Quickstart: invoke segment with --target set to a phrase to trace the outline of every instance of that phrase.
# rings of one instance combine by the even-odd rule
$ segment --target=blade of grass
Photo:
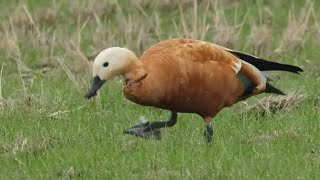
[[[3,72],[4,62],[3,62],[1,67],[0,74],[0,101],[4,100],[3,99],[2,90],[2,78]]]

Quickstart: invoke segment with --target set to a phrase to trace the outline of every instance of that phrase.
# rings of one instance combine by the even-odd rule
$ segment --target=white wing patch
[[[238,60],[238,63],[234,62],[235,67],[231,66],[232,68],[235,72],[237,74],[240,70],[242,66],[242,62],[239,58]]]

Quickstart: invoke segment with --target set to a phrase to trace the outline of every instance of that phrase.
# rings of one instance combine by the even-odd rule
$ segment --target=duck
[[[171,115],[167,121],[163,121],[145,122],[124,130],[124,133],[133,135],[144,138],[161,139],[161,128],[172,127],[177,123],[178,113],[193,113],[202,117],[206,127],[204,134],[207,142],[212,142],[214,131],[213,121],[215,116],[222,110],[248,98],[263,93],[268,93],[284,95],[282,91],[270,84],[271,79],[266,75],[265,71],[285,71],[298,74],[304,71],[299,67],[270,61],[237,51],[209,42],[193,39],[179,37],[162,41],[153,45],[143,53],[139,59],[133,51],[123,47],[111,47],[104,50],[99,53],[94,60],[92,67],[93,82],[85,97],[89,99],[97,95],[97,91],[108,81],[118,76],[124,77],[124,84],[123,93],[127,99],[139,105],[157,108],[170,111]]]

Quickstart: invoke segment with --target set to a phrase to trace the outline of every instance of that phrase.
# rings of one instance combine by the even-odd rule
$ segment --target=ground
[[[0,179],[130,179],[304,179],[318,179],[320,175],[320,116],[319,78],[320,66],[320,1],[306,1],[228,0],[214,3],[206,0],[193,1],[189,0],[179,1],[118,0],[46,1],[35,0],[17,1],[1,0],[0,5],[0,38],[0,125],[0,156],[1,162]],[[123,134],[123,130],[138,123],[142,117],[152,120],[166,120],[171,113],[158,109],[139,106],[125,99],[122,93],[122,78],[117,78],[104,86],[99,96],[90,102],[83,97],[91,82],[91,64],[94,57],[100,50],[112,46],[124,46],[133,50],[139,55],[151,45],[161,40],[181,36],[209,41],[270,60],[296,65],[303,68],[304,72],[300,75],[283,72],[272,72],[273,84],[288,94],[292,99],[282,100],[278,96],[260,95],[223,110],[215,119],[215,136],[213,145],[207,145],[203,136],[204,124],[199,116],[191,114],[179,114],[178,125],[169,129],[164,129],[162,141],[147,140]],[[273,100],[278,101],[274,107]]]

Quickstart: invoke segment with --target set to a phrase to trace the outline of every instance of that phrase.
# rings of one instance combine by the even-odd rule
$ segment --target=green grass
[[[98,26],[95,19],[91,18],[80,33],[81,39],[79,48],[80,52],[76,52],[69,42],[78,42],[78,27],[83,25],[86,18],[78,20],[78,16],[71,10],[74,5],[74,11],[79,9],[77,2],[63,1],[55,12],[51,2],[29,0],[27,6],[45,42],[40,41],[34,26],[30,25],[30,20],[16,17],[25,17],[24,11],[14,11],[20,4],[14,1],[1,1],[0,5],[4,10],[0,12],[1,27],[0,36],[3,40],[0,44],[0,65],[4,66],[1,78],[0,109],[0,179],[162,179],[320,179],[320,131],[319,60],[320,54],[319,49],[320,31],[318,35],[316,25],[319,20],[320,5],[318,0],[313,6],[315,15],[310,18],[307,29],[303,35],[304,43],[298,43],[298,48],[279,54],[274,52],[281,42],[288,20],[289,9],[297,16],[305,4],[300,1],[257,1],[249,0],[219,6],[233,29],[238,25],[233,23],[234,18],[239,23],[248,15],[234,48],[251,53],[255,50],[250,46],[245,46],[253,25],[259,24],[259,14],[263,8],[269,8],[272,13],[271,22],[263,14],[264,21],[273,32],[267,57],[273,60],[302,66],[305,72],[300,75],[285,73],[272,73],[274,80],[273,84],[286,92],[298,91],[310,96],[288,112],[282,111],[264,116],[250,114],[246,115],[240,114],[247,106],[242,102],[231,108],[224,109],[215,119],[215,126],[214,142],[211,146],[207,145],[203,136],[204,124],[199,116],[191,114],[179,114],[178,124],[174,128],[163,129],[163,141],[146,140],[123,134],[123,130],[139,122],[141,115],[151,120],[167,120],[169,112],[149,107],[143,107],[130,102],[122,95],[122,79],[116,79],[106,84],[101,91],[101,96],[91,101],[85,100],[84,95],[90,84],[90,68],[85,65],[81,55],[89,56],[104,48],[111,46],[126,46],[140,54],[152,44],[160,41],[156,31],[160,31],[160,39],[165,39],[182,34],[193,31],[192,23],[194,14],[192,4],[184,7],[184,15],[187,20],[187,30],[183,27],[180,17],[181,13],[177,7],[171,10],[159,8],[164,4],[153,5],[144,0],[140,2],[146,14],[150,16],[150,22],[141,13],[136,6],[130,6],[129,1],[121,0],[113,6],[109,5],[97,12],[102,24],[102,32],[97,32]],[[205,23],[211,26],[204,40],[212,41],[222,37],[216,37],[214,28],[224,27],[213,27],[214,11],[211,7]],[[53,16],[58,16],[57,20],[40,20],[44,15],[42,10],[53,10]],[[198,5],[198,23],[203,20],[206,5]],[[11,44],[18,45],[21,53],[21,63],[16,62],[17,51]],[[66,73],[56,59],[63,59],[70,73]],[[149,22],[153,23],[157,15],[161,21],[159,27]],[[175,20],[181,32],[176,32],[171,19]],[[257,102],[256,97],[246,101],[251,105]],[[10,27],[9,16],[12,21],[21,22]],[[17,44],[13,41],[12,34],[16,35],[18,39]],[[122,14],[117,10],[112,9],[122,8]],[[269,95],[258,95],[258,99]],[[103,41],[98,43],[94,38]],[[95,4],[101,1],[91,1]]]

